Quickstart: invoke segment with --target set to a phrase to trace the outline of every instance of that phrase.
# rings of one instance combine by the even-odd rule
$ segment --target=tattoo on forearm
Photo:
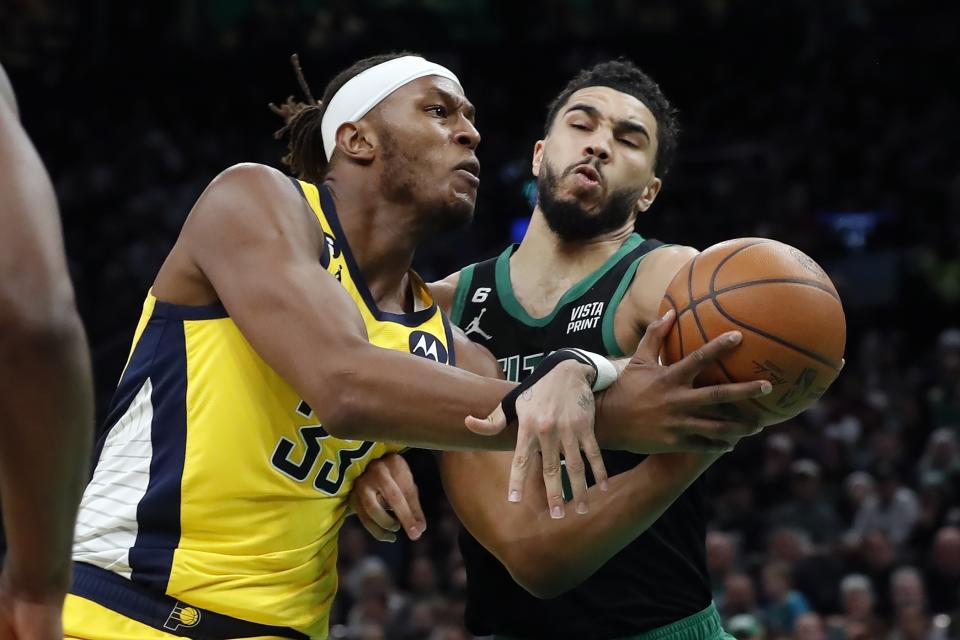
[[[587,410],[591,409],[594,404],[594,396],[591,394],[582,394],[578,400],[578,404],[582,409]]]

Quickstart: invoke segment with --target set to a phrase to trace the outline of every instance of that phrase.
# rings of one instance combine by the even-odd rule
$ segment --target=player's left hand
[[[12,586],[5,572],[0,578],[0,640],[60,640],[64,637],[62,626],[62,611],[65,594],[61,593],[41,596],[24,593]]]
[[[350,494],[350,506],[368,532],[377,540],[391,542],[396,540],[395,532],[402,527],[410,540],[418,540],[426,528],[426,521],[419,500],[419,493],[408,464],[402,456],[392,453],[370,463],[362,475],[357,478]]]
[[[590,378],[594,372],[591,368],[573,360],[568,360],[560,363],[519,396],[516,402],[518,429],[517,442],[510,474],[507,499],[511,502],[522,501],[525,480],[532,466],[530,462],[539,450],[542,458],[543,476],[550,514],[554,518],[565,517],[560,456],[562,450],[577,513],[584,514],[588,512],[585,467],[581,450],[589,463],[597,485],[606,490],[608,477],[594,431],[595,403]],[[472,431],[485,434],[497,433],[507,426],[507,420],[500,405],[486,419],[467,417],[466,424]]]

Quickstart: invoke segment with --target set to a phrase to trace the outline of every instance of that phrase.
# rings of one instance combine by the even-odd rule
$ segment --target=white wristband
[[[580,349],[571,348],[571,350],[587,358],[593,363],[597,370],[597,376],[592,388],[594,392],[599,392],[609,387],[617,380],[618,372],[615,366],[606,358],[598,354]]]

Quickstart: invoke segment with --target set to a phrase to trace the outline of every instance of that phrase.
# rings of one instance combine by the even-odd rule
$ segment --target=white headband
[[[342,123],[358,121],[388,96],[407,83],[425,76],[435,75],[450,79],[460,87],[459,79],[449,69],[416,56],[405,56],[387,61],[364,71],[352,78],[341,87],[329,102],[321,122],[322,139],[327,160],[330,159],[336,147],[336,131]]]

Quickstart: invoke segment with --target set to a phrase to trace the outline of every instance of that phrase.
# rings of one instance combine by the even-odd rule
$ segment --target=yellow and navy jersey
[[[345,519],[352,484],[371,460],[401,449],[402,445],[337,439],[328,434],[307,402],[258,355],[222,305],[184,306],[160,301],[148,293],[104,432],[97,442],[92,477],[81,501],[73,553],[74,561],[110,571],[151,592],[170,596],[185,605],[256,623],[290,628],[310,637],[326,638],[329,611],[337,587],[336,564],[338,532]],[[369,293],[341,229],[328,190],[294,180],[322,226],[327,245],[321,262],[356,302],[372,345],[409,352],[446,364],[455,364],[450,326],[420,278],[411,273],[419,310],[401,315],[380,311]],[[108,597],[84,592],[83,596],[109,606]]]

